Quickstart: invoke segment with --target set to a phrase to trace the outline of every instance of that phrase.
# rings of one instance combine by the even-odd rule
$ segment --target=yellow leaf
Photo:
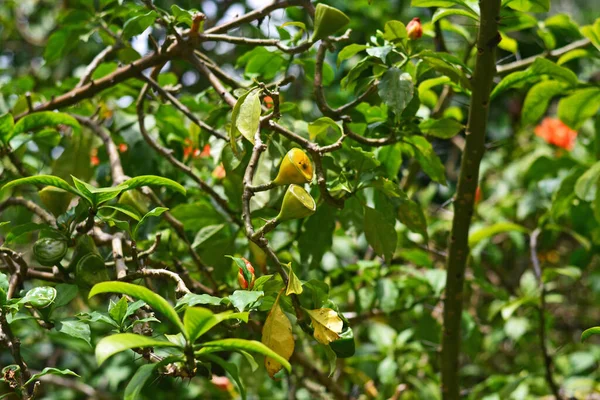
[[[288,296],[291,294],[301,294],[303,291],[302,284],[298,278],[293,271],[292,267],[291,262],[287,264],[282,264],[289,269],[289,276],[288,283],[285,294]]]
[[[295,344],[293,336],[291,323],[284,313],[279,305],[280,293],[277,298],[265,322],[262,332],[262,343],[284,358],[288,360],[293,353]],[[271,379],[276,373],[282,369],[282,365],[278,362],[271,358],[265,357],[265,366]]]
[[[314,331],[314,336],[317,341],[325,345],[326,345],[338,339],[343,327],[343,322],[334,309],[326,308],[320,308],[322,309],[310,310],[306,310],[313,323]]]

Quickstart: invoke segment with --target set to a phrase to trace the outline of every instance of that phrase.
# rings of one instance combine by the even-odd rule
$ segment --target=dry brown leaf
[[[262,332],[262,343],[284,358],[288,360],[293,353],[295,344],[292,332],[292,327],[290,321],[284,313],[279,305],[280,293],[277,298],[264,324]],[[265,366],[271,379],[276,373],[282,369],[282,364],[271,358],[265,357]]]
[[[314,336],[317,341],[325,345],[326,345],[338,339],[343,327],[343,322],[335,310],[328,308],[320,308],[322,309],[306,310],[313,323],[314,331]]]

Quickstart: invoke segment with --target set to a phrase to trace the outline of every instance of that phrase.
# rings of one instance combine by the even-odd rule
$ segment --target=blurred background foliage
[[[502,92],[492,103],[487,141],[489,149],[482,164],[480,195],[472,229],[472,257],[468,265],[467,306],[463,315],[463,385],[467,399],[531,399],[549,397],[539,339],[538,287],[531,268],[529,236],[518,229],[502,229],[501,223],[515,223],[531,231],[550,220],[539,239],[538,250],[548,291],[546,326],[557,379],[565,395],[581,399],[600,398],[600,341],[579,342],[580,333],[600,320],[599,220],[591,202],[575,198],[566,181],[596,161],[600,154],[599,117],[582,122],[572,150],[548,143],[534,130],[539,121],[523,124],[521,114],[525,89]],[[418,399],[439,399],[438,355],[440,344],[445,249],[460,156],[458,148],[448,140],[433,140],[433,148],[446,168],[448,186],[440,185],[419,171],[409,192],[425,211],[429,241],[397,221],[397,247],[391,262],[384,262],[371,250],[363,232],[362,206],[351,198],[342,212],[323,204],[303,225],[288,223],[275,233],[271,241],[287,262],[292,260],[302,281],[319,280],[329,285],[329,297],[351,321],[358,349],[352,358],[338,360],[332,379],[343,383],[355,397]],[[71,90],[93,57],[114,41],[108,31],[116,32],[142,4],[127,1],[113,13],[111,0],[5,0],[0,3],[0,114],[27,110],[26,93],[31,92],[33,102]],[[141,137],[135,114],[135,99],[143,83],[131,79],[76,106],[74,111],[91,114],[98,105],[120,150],[127,175],[155,174],[188,184],[188,197],[167,193],[162,196],[191,238],[204,227],[223,224],[223,217],[188,179],[149,149]],[[56,331],[47,332],[31,321],[23,321],[17,329],[24,357],[35,371],[51,365],[75,370],[100,398],[117,398],[142,361],[122,353],[97,369],[91,345]],[[281,53],[261,54],[261,48],[205,43],[203,48],[222,69],[240,79],[257,76],[268,82],[285,70],[298,79],[282,89],[284,119],[299,132],[308,132],[308,124],[321,115],[313,100],[314,50],[293,59]],[[552,0],[550,14],[534,14],[531,20],[508,14],[501,24],[504,37],[497,63],[505,64],[563,46],[582,38],[579,27],[593,23],[599,12],[598,3],[584,0]],[[169,104],[158,105],[150,118],[161,140],[228,198],[233,209],[241,209],[241,175],[226,160],[222,172],[222,146],[192,125]],[[111,184],[108,162],[100,140],[89,134],[72,141],[57,132],[33,140],[18,148],[18,155],[31,173],[51,173],[66,178],[71,174],[105,187]],[[431,9],[410,7],[409,1],[362,0],[352,1],[332,0],[327,2],[350,16],[351,43],[365,43],[392,18],[407,23],[414,17],[422,18],[425,33],[418,47],[436,48]],[[203,78],[187,62],[169,62],[158,79],[163,86],[181,85],[179,99],[211,126],[225,126],[229,113]],[[198,253],[214,268],[215,280],[235,288],[237,270],[225,254],[241,254],[257,264],[243,237],[228,224],[208,241],[197,244]],[[200,378],[184,381],[161,377],[144,388],[146,398],[228,398],[238,396],[232,386]],[[235,354],[229,360],[239,364],[251,398],[285,398],[291,386],[300,400],[328,395],[318,387],[303,387],[298,376],[272,382],[262,368],[254,372]],[[264,5],[265,1],[155,1],[156,6],[168,10],[175,4],[184,9],[196,8],[207,14],[207,28]],[[442,22],[446,50],[463,60],[471,51],[477,28],[470,19],[456,17]],[[328,55],[325,73],[327,98],[334,108],[355,98],[353,91],[340,89],[340,81],[361,58],[356,56],[336,67],[336,53]],[[277,27],[287,20],[311,23],[304,10],[293,8],[277,11],[257,25],[237,27],[236,35],[277,37]],[[164,245],[155,253],[154,262],[191,264],[184,247],[164,222],[153,221],[144,233],[162,232]],[[100,77],[152,50],[147,29],[97,70],[93,77]],[[411,162],[397,147],[377,152],[377,160],[394,176],[405,179]],[[598,53],[566,63],[582,82],[598,83]],[[271,178],[288,143],[273,142],[257,174],[265,179]],[[305,337],[296,343],[296,352],[305,353],[320,369],[329,370],[326,353]],[[56,311],[63,318],[73,318],[77,313],[104,306],[83,296]],[[457,92],[443,114],[466,124],[468,97]],[[46,385],[43,399],[74,399],[88,396],[70,388]],[[26,209],[12,208],[2,211],[1,219],[16,225],[32,221]],[[257,196],[266,216],[271,216],[281,193]],[[429,113],[442,92],[441,85],[422,94],[421,102]],[[371,106],[360,117],[370,123],[387,118],[387,110]],[[94,342],[110,332],[105,324],[92,323],[88,340]],[[228,336],[256,338],[256,333],[231,325]],[[11,166],[0,166],[2,183],[15,177]],[[12,242],[28,250],[33,236],[25,234]],[[5,348],[0,353],[0,367],[13,362]],[[170,281],[157,285],[165,296],[173,291]],[[160,42],[166,33],[155,25],[151,34]],[[373,194],[369,201],[385,209],[386,201]],[[556,101],[546,111],[548,117],[556,116]],[[141,240],[140,247],[148,247],[152,240]],[[484,230],[496,226],[499,234]]]

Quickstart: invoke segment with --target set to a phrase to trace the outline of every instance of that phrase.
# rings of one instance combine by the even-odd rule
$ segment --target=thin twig
[[[563,400],[558,385],[557,385],[553,375],[553,360],[550,354],[547,346],[546,321],[546,288],[543,281],[542,271],[537,253],[537,239],[541,233],[541,229],[537,228],[530,234],[530,255],[535,275],[538,282],[540,293],[540,304],[538,308],[539,318],[540,320],[538,330],[541,351],[544,360],[545,372],[545,378],[548,385],[557,400]]]

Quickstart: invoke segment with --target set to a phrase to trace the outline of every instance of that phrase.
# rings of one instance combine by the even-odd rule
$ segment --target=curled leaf
[[[293,336],[291,323],[284,313],[279,305],[280,293],[277,298],[265,322],[262,332],[262,343],[287,360],[290,358],[293,353],[295,344]],[[282,364],[269,356],[265,357],[265,366],[269,375],[271,378],[283,368]]]
[[[314,329],[314,338],[319,342],[326,345],[338,339],[343,328],[343,322],[335,310],[328,308],[320,308],[322,309],[306,310],[306,311],[311,319]]]

